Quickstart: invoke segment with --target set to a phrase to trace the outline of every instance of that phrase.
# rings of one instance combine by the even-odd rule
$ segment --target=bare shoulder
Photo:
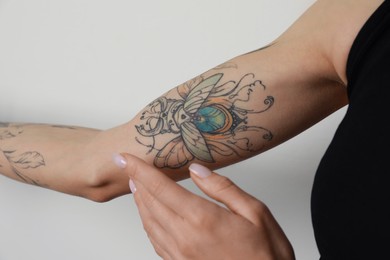
[[[355,39],[360,30],[369,18],[384,1],[382,0],[323,0],[319,2],[319,6],[323,5],[328,11],[331,16],[332,13],[332,19],[329,19],[327,28],[333,37],[328,40],[327,50],[330,58],[331,58],[338,73],[344,83],[347,83],[346,74],[346,64],[350,50]]]
[[[385,0],[318,0],[280,37],[279,41],[294,42],[300,42],[303,48],[319,55],[324,58],[328,65],[329,70],[327,72],[329,76],[335,78],[345,85],[347,84],[346,73],[346,64],[351,46],[360,30],[367,20]]]

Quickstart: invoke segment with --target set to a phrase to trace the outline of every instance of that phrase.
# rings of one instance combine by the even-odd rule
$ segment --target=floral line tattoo
[[[32,168],[37,168],[46,165],[43,156],[38,152],[34,151],[30,151],[21,153],[17,153],[17,151],[13,150],[2,150],[0,147],[0,151],[4,156],[8,162],[13,172],[24,182],[41,186],[38,182],[27,176],[22,174],[20,170],[24,170]],[[6,139],[13,138],[23,133],[23,129],[19,126],[12,126],[7,123],[0,123],[0,140],[4,140]],[[0,168],[4,167],[0,163]]]
[[[182,99],[170,99],[162,96],[149,104],[140,117],[142,123],[136,126],[137,131],[141,136],[152,139],[148,144],[136,138],[139,143],[149,148],[148,153],[157,152],[154,163],[158,168],[180,168],[195,158],[202,161],[210,163],[215,162],[214,157],[217,154],[224,156],[229,156],[233,155],[242,156],[246,154],[260,151],[264,146],[264,141],[272,141],[273,135],[267,128],[248,124],[248,115],[262,113],[271,108],[274,103],[274,97],[265,95],[266,86],[251,73],[245,75],[237,82],[232,80],[221,84],[222,72],[206,78],[200,77],[178,87],[177,91]],[[162,135],[170,135],[170,141],[162,145],[156,140]],[[255,109],[248,104],[252,98],[261,104]]]
[[[28,183],[39,185],[37,182],[21,173],[18,169],[24,169],[35,168],[46,165],[45,164],[45,162],[41,154],[35,151],[31,152],[26,152],[21,154],[17,154],[16,151],[2,151],[4,155],[7,159],[10,164],[13,171],[19,178]]]
[[[0,123],[0,140],[2,140],[10,138],[15,137],[23,132],[23,130],[19,127],[9,127],[9,124],[7,123]]]

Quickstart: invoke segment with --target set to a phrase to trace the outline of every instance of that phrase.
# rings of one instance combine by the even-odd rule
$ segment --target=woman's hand
[[[266,206],[260,201],[243,191],[227,178],[219,175],[200,165],[194,163],[190,167],[191,177],[198,187],[206,194],[213,199],[224,204],[226,208],[192,193],[176,183],[156,169],[137,158],[126,154],[116,159],[117,164],[125,169],[130,178],[130,187],[133,193],[146,232],[158,255],[165,259],[264,259],[294,259],[294,254],[291,245],[280,227]]]

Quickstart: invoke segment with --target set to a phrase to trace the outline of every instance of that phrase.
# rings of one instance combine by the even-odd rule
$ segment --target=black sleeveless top
[[[362,28],[354,42],[348,58],[347,69],[349,104],[346,114],[338,128],[332,141],[320,163],[314,182],[311,202],[314,231],[321,259],[390,259],[390,1],[385,1],[374,13]]]

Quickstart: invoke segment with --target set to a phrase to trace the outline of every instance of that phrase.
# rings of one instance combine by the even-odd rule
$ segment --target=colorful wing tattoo
[[[231,81],[218,85],[224,74],[218,73],[205,79],[201,77],[193,80],[193,86],[185,85],[178,88],[178,92],[183,99],[169,99],[162,97],[152,102],[142,114],[141,118],[142,124],[136,126],[138,133],[144,137],[151,137],[153,140],[151,145],[144,145],[154,150],[158,150],[154,163],[157,167],[180,168],[195,158],[202,161],[210,163],[215,162],[212,154],[246,156],[245,153],[252,153],[262,149],[262,143],[259,139],[255,140],[249,139],[249,135],[260,135],[262,140],[272,140],[272,132],[262,127],[248,126],[247,115],[251,113],[261,113],[269,109],[274,104],[274,98],[270,96],[264,97],[264,107],[258,110],[246,107],[254,89],[265,90],[265,86],[258,80],[253,80],[254,74],[247,74],[238,82]],[[170,141],[158,149],[154,138],[164,134],[169,134],[174,136]]]

